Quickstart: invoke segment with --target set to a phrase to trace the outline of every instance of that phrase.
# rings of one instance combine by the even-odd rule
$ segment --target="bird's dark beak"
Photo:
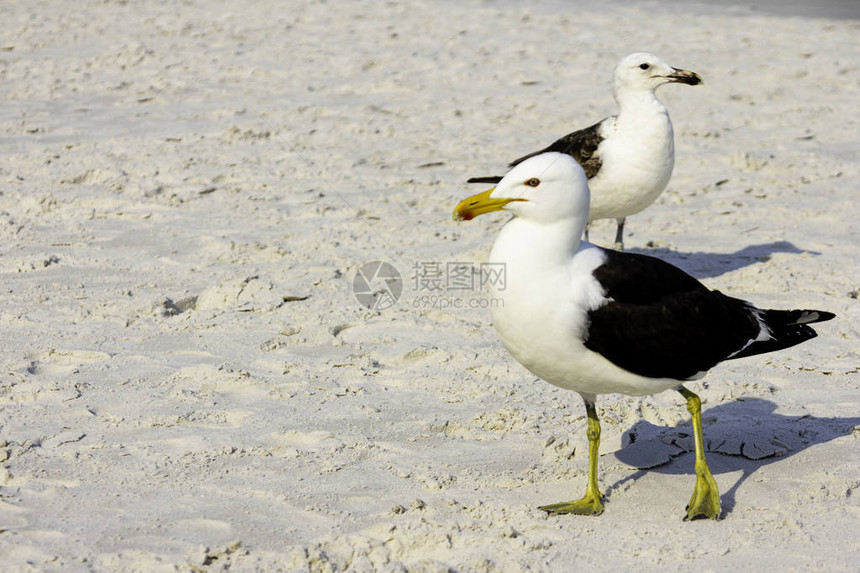
[[[702,78],[696,73],[691,71],[674,68],[673,69],[672,73],[667,76],[671,82],[682,83],[689,85],[698,85],[703,83]]]

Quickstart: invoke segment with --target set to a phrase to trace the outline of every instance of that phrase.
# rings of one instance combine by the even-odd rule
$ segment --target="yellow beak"
[[[509,203],[515,201],[524,201],[524,199],[516,198],[489,198],[495,188],[492,188],[484,192],[469,197],[461,201],[455,208],[453,215],[453,220],[470,220],[480,215],[487,213],[502,210]]]

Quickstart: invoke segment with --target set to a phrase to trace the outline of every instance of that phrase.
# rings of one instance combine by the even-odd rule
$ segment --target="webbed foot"
[[[721,503],[717,485],[706,463],[700,465],[697,461],[696,466],[696,474],[697,478],[693,493],[687,508],[687,513],[684,520],[691,520],[701,517],[711,519],[719,519],[721,512]]]
[[[565,514],[588,515],[596,516],[603,513],[603,506],[599,492],[595,495],[589,492],[582,498],[574,501],[564,502],[541,506],[539,509],[544,511],[551,515],[561,515]]]

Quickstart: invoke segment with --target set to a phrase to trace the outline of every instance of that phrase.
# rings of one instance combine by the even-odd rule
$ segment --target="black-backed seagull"
[[[569,154],[581,164],[589,180],[592,196],[589,222],[599,219],[614,218],[618,222],[614,248],[623,251],[623,231],[626,218],[641,211],[653,203],[666,187],[671,177],[674,164],[673,128],[666,108],[655,95],[655,89],[667,83],[701,84],[703,79],[694,72],[674,68],[655,55],[646,53],[633,53],[620,60],[614,71],[613,93],[619,108],[618,114],[608,117],[589,127],[571,133],[559,139],[546,148],[515,160],[509,165],[512,167],[533,156],[552,151]],[[498,183],[500,176],[470,178],[469,183]],[[584,235],[588,241],[588,225]]]
[[[501,303],[492,306],[492,319],[505,347],[527,369],[549,383],[578,392],[585,402],[589,445],[589,474],[586,495],[581,499],[541,507],[549,513],[601,514],[603,507],[597,483],[597,459],[600,431],[595,402],[597,394],[649,395],[673,388],[682,394],[693,419],[696,483],[685,518],[719,518],[721,509],[718,489],[705,458],[699,397],[680,384],[700,378],[719,362],[787,348],[817,336],[808,324],[833,319],[833,313],[813,310],[759,310],[750,303],[710,290],[678,268],[656,258],[608,250],[580,240],[588,220],[589,193],[587,177],[579,164],[568,155],[554,152],[531,157],[510,170],[494,188],[463,200],[454,210],[454,220],[467,220],[490,211],[507,210],[514,216],[500,231],[490,254],[490,263],[506,265],[504,288],[491,284],[491,295]]]

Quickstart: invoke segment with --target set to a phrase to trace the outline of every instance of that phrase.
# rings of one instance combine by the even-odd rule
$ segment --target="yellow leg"
[[[587,489],[584,497],[574,501],[546,505],[539,508],[551,515],[567,514],[590,515],[600,515],[603,511],[602,496],[597,485],[597,462],[600,438],[600,424],[597,416],[595,403],[587,398],[585,402],[587,417],[587,435],[589,442],[589,468]]]
[[[687,513],[684,519],[689,520],[699,517],[704,517],[712,519],[719,519],[721,511],[721,504],[717,485],[710,471],[705,458],[701,416],[701,400],[696,394],[679,385],[677,390],[687,401],[687,408],[692,417],[695,446],[695,464],[696,482],[693,493],[687,508]]]

